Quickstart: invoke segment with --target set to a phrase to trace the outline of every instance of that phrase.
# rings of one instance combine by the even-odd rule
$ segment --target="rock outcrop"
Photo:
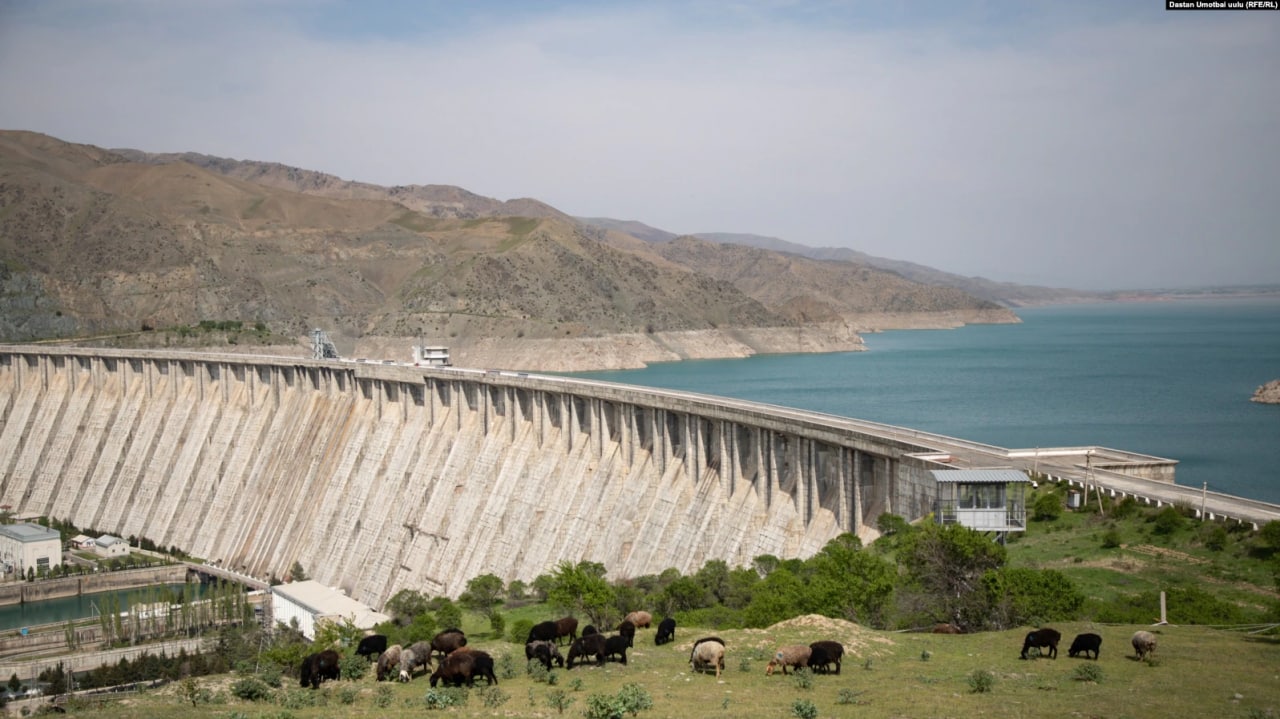
[[[1280,379],[1273,380],[1257,388],[1250,401],[1270,404],[1280,404]]]

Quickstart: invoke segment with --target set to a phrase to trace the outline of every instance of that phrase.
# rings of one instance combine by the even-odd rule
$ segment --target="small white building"
[[[23,576],[29,568],[35,568],[36,572],[48,571],[62,562],[62,539],[58,531],[34,523],[18,523],[14,524],[0,525],[0,561],[6,571],[14,571]]]
[[[112,535],[102,535],[95,540],[93,549],[96,554],[103,557],[118,557],[128,555],[130,551],[129,544],[122,538]]]
[[[326,621],[342,622],[349,619],[358,629],[366,630],[390,620],[389,616],[381,613],[337,590],[313,580],[271,586],[273,621],[288,626],[295,620],[303,635],[314,641],[317,624]]]
[[[69,543],[69,548],[73,550],[92,550],[96,544],[95,539],[86,535],[80,534],[72,538]]]
[[[998,540],[1002,541],[1008,532],[1026,532],[1026,515],[1025,492],[1030,480],[1023,471],[1012,469],[982,469],[956,470],[931,470],[937,485],[936,521],[941,524],[959,524],[981,532],[995,532]]]

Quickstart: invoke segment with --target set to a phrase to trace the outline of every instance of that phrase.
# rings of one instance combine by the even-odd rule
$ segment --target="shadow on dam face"
[[[806,557],[844,531],[875,535],[862,519],[890,511],[909,516],[931,501],[902,453],[927,448],[877,436],[827,417],[721,398],[519,373],[233,355],[46,348],[0,349],[0,463],[4,463],[0,498],[20,512],[68,520],[77,526],[143,537],[260,577],[283,576],[296,560],[312,577],[377,607],[400,588],[456,596],[470,579],[483,574],[529,581],[565,560],[601,562],[615,579],[675,569],[688,574],[712,558],[746,566],[754,556]]]

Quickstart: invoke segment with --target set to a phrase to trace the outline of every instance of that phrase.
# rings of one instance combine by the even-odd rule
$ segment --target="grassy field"
[[[520,646],[481,639],[472,642],[498,657],[507,653],[518,659],[516,677],[499,679],[499,705],[486,706],[486,688],[473,689],[464,705],[440,710],[438,714],[460,717],[558,717],[548,700],[557,690],[573,700],[563,715],[582,717],[590,694],[616,694],[626,683],[640,684],[652,698],[652,708],[638,713],[642,717],[790,717],[796,700],[810,701],[820,717],[1001,717],[1060,716],[1135,718],[1186,716],[1241,717],[1280,716],[1280,640],[1209,628],[1168,626],[1156,628],[1159,643],[1154,662],[1138,662],[1129,643],[1134,626],[1055,625],[1065,635],[1058,659],[1019,659],[1023,630],[969,635],[941,635],[881,632],[822,617],[808,615],[766,629],[717,631],[729,646],[723,677],[691,673],[687,659],[692,641],[705,633],[681,627],[673,644],[653,646],[653,630],[640,630],[629,663],[555,670],[555,686],[527,677]],[[369,673],[362,681],[326,683],[319,692],[298,689],[288,680],[272,701],[252,703],[229,697],[230,676],[199,679],[218,699],[195,706],[181,699],[176,685],[119,701],[73,705],[68,714],[95,717],[281,717],[419,717],[426,713],[427,677],[404,684],[378,684]],[[807,689],[792,676],[765,676],[766,659],[776,646],[820,639],[841,640],[848,652],[840,675],[814,675]],[[1100,661],[1066,657],[1070,638],[1086,630],[1103,636]],[[973,692],[974,672],[988,671],[993,679],[989,691]],[[317,706],[298,706],[307,696],[325,703]],[[1082,673],[1097,671],[1096,681],[1081,681]],[[354,700],[343,704],[343,690]]]
[[[639,631],[629,663],[554,670],[554,685],[526,674],[522,647],[492,636],[485,618],[467,613],[463,622],[471,643],[499,659],[499,686],[471,689],[464,705],[435,710],[428,708],[429,682],[424,675],[407,684],[375,682],[372,670],[363,680],[326,683],[320,691],[302,690],[290,678],[265,701],[247,703],[230,693],[233,675],[197,679],[204,696],[195,706],[183,698],[181,683],[126,698],[71,703],[68,714],[99,719],[185,716],[234,718],[413,717],[436,714],[459,717],[582,717],[592,695],[616,695],[625,685],[639,685],[652,699],[652,708],[638,712],[640,717],[976,717],[1200,717],[1280,718],[1280,632],[1254,636],[1244,629],[1179,625],[1182,608],[1175,602],[1168,607],[1169,626],[1103,624],[1086,621],[1051,623],[1064,636],[1058,659],[1019,659],[1022,637],[1031,627],[967,635],[941,635],[879,631],[823,616],[802,616],[765,629],[719,630],[679,627],[675,643],[656,648],[652,629]],[[1212,525],[1189,520],[1172,531],[1158,529],[1150,509],[1122,521],[1092,512],[1068,512],[1052,522],[1035,522],[1008,545],[1010,565],[1062,570],[1086,593],[1086,617],[1131,595],[1192,585],[1255,616],[1273,617],[1277,596],[1271,565],[1254,557],[1255,536],[1235,530],[1223,537]],[[822,639],[840,640],[847,652],[841,674],[812,676],[808,686],[790,676],[765,676],[766,660],[778,646]],[[692,641],[712,633],[727,640],[726,670],[722,676],[691,673],[688,661]],[[1104,637],[1098,662],[1066,656],[1072,638],[1083,631]],[[1129,643],[1136,629],[1156,631],[1159,643],[1153,662],[1139,662]],[[503,610],[508,627],[522,619],[537,621],[561,615],[545,605],[528,604]],[[974,691],[980,671],[990,675],[988,691]],[[796,702],[809,702],[814,713],[794,712]],[[559,713],[550,700],[557,696],[570,703]],[[1150,603],[1150,622],[1159,618],[1159,602]],[[503,675],[503,655],[509,656],[507,677]]]

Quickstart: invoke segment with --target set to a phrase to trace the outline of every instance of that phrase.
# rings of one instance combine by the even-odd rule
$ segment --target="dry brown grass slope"
[[[556,369],[561,349],[548,342],[591,338],[596,343],[581,351],[574,367],[633,362],[625,356],[740,356],[758,351],[812,351],[857,348],[847,318],[860,312],[946,312],[983,306],[962,293],[919,285],[851,263],[827,263],[685,239],[658,247],[617,232],[591,228],[533,199],[500,202],[445,185],[384,188],[275,164],[234,161],[196,155],[156,156],[70,144],[36,133],[0,132],[0,341],[132,332],[223,319],[265,323],[286,336],[302,338],[316,325],[330,330],[345,354],[364,354],[361,347],[390,346],[402,357],[411,341],[423,338],[459,347],[464,364],[469,347],[506,345],[506,351],[473,357],[477,364],[505,356],[532,369]],[[802,325],[808,335],[778,344],[759,331]],[[534,340],[542,341],[536,353],[501,353]],[[612,350],[599,343],[618,337]]]

